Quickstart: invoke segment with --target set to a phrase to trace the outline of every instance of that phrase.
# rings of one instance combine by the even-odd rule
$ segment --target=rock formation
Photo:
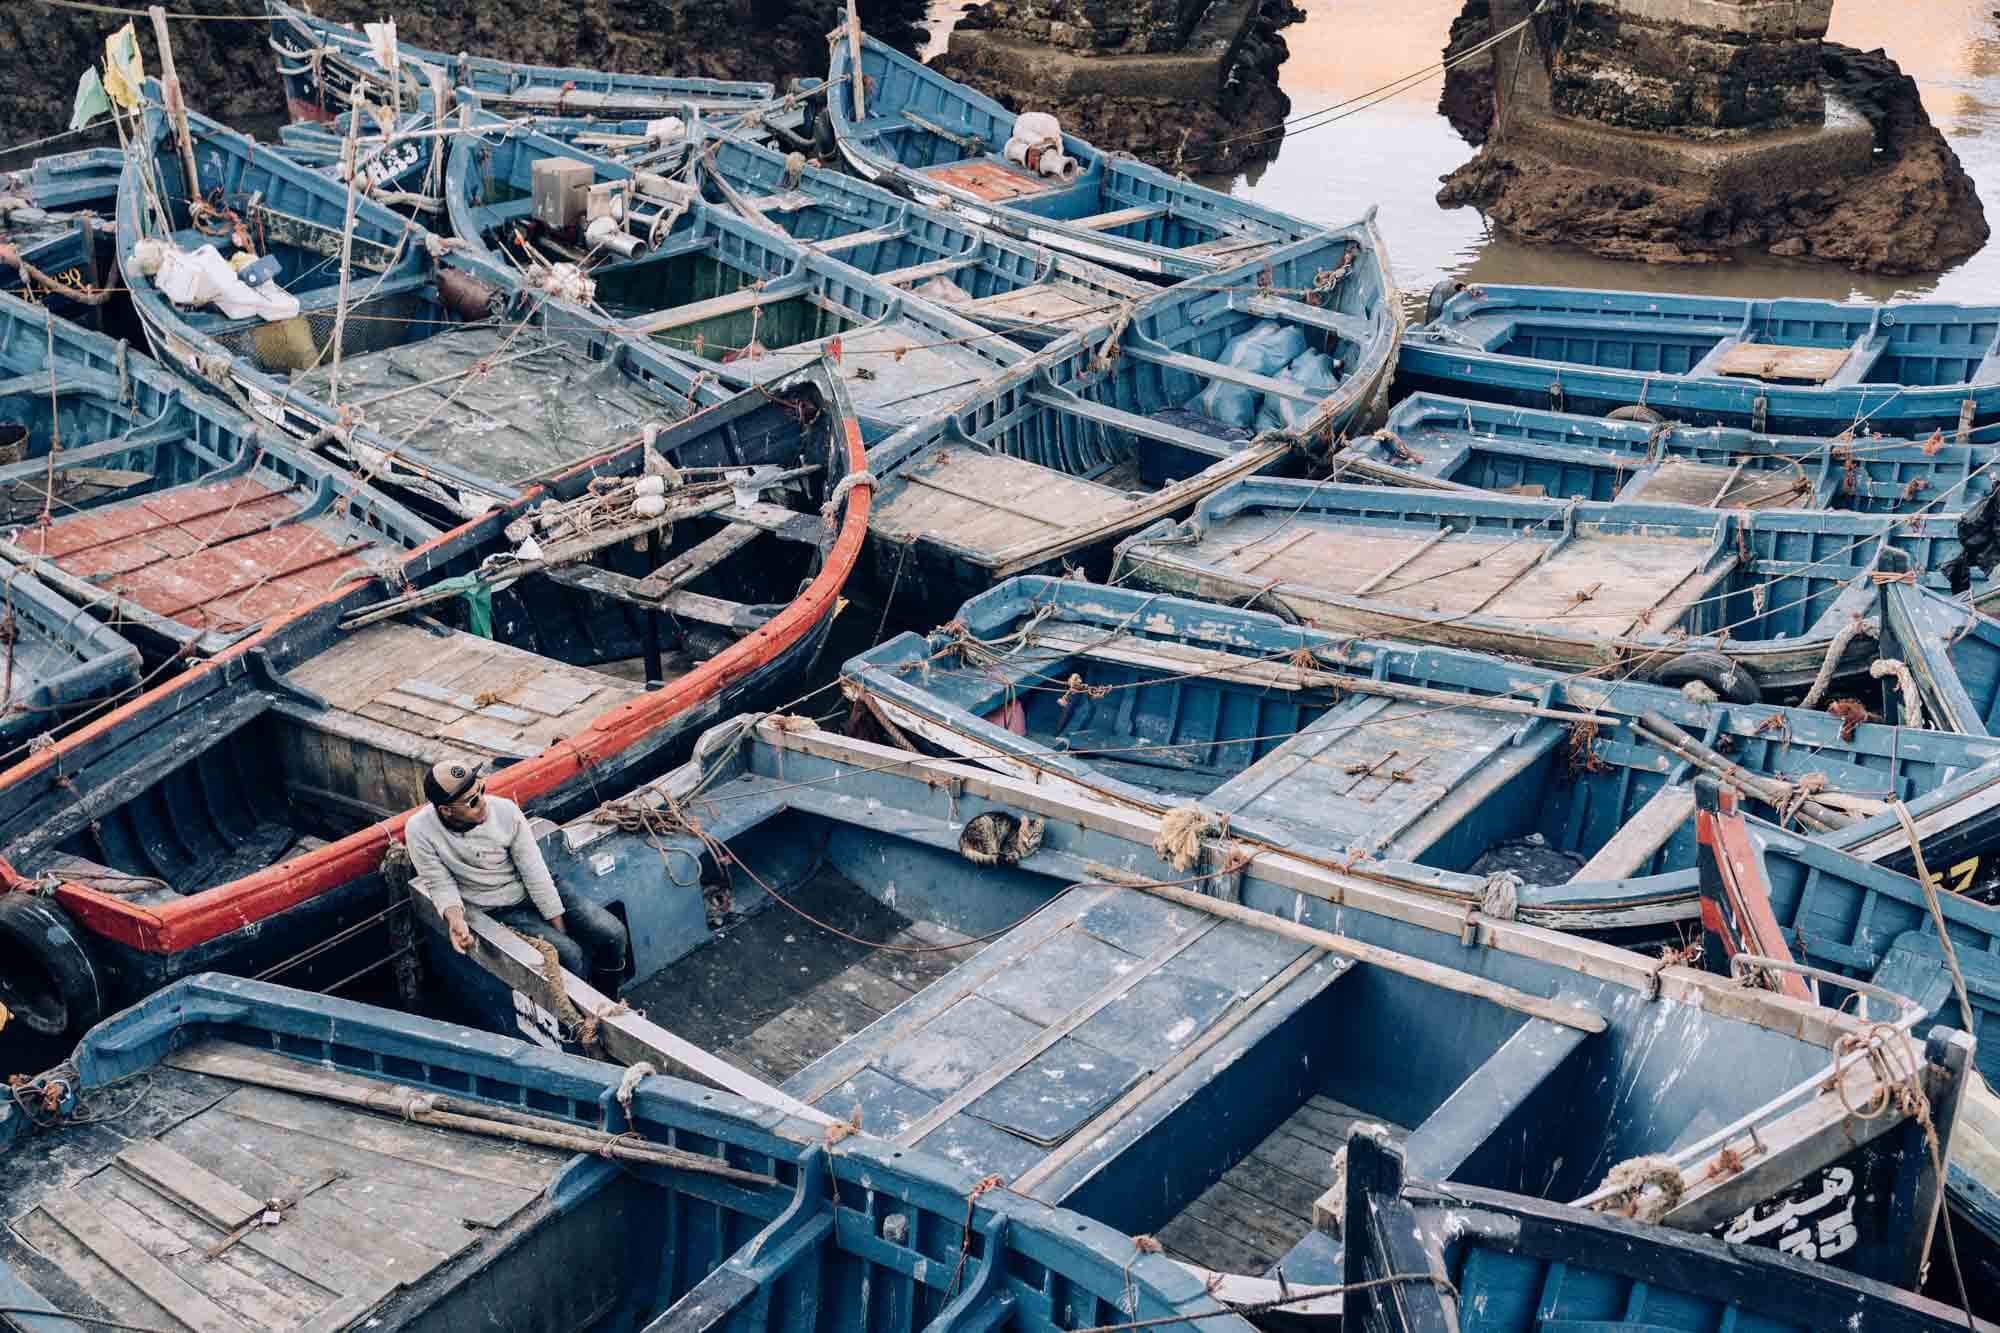
[[[1589,0],[1566,9],[1559,22],[1537,17],[1525,42],[1503,42],[1490,60],[1460,66],[1448,79],[1441,105],[1481,153],[1444,180],[1440,204],[1476,206],[1495,226],[1528,241],[1575,244],[1607,257],[1674,263],[1722,262],[1745,248],[1891,274],[1934,272],[1980,249],[1990,232],[1971,180],[1925,112],[1915,85],[1883,51],[1864,53],[1821,40],[1831,0],[1717,0],[1698,9],[1686,0]],[[1519,18],[1518,0],[1470,0],[1453,31],[1453,49],[1462,49]],[[1730,11],[1733,26],[1706,30],[1659,17]]]
[[[519,60],[653,73],[783,82],[792,76],[825,74],[828,32],[844,19],[844,0],[400,0],[322,0],[313,7],[321,16],[356,24],[392,14],[403,39],[413,45]],[[125,20],[111,15],[50,7],[24,0],[0,0],[0,107],[1,138],[14,143],[60,130],[67,124],[77,77],[101,52],[103,38]],[[177,61],[191,106],[225,121],[258,124],[283,116],[284,105],[261,22],[178,22],[173,31]],[[860,14],[870,33],[912,51],[923,41],[924,0],[861,0]],[[263,13],[262,0],[177,0],[172,10],[241,15]],[[138,22],[149,71],[158,69],[149,26]]]
[[[949,51],[932,62],[936,68],[1018,111],[1052,110],[1067,129],[1106,149],[1126,151],[1163,168],[1192,174],[1231,172],[1276,152],[1283,133],[1255,133],[1282,124],[1291,105],[1278,86],[1277,71],[1288,54],[1280,29],[1305,17],[1291,0],[1216,0],[1212,5],[1180,0],[991,0],[968,9],[953,32]]]

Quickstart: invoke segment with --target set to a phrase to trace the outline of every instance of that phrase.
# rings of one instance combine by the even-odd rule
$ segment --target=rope
[[[1201,842],[1204,837],[1222,835],[1223,823],[1219,817],[1203,810],[1196,804],[1190,803],[1165,812],[1161,817],[1160,826],[1152,849],[1175,870],[1185,873],[1195,866],[1201,854]]]
[[[1512,921],[1517,918],[1519,903],[1518,893],[1526,881],[1514,871],[1503,870],[1488,876],[1483,887],[1481,910],[1482,915],[1505,921]]]
[[[1918,832],[1901,798],[1891,797],[1889,803],[1906,835],[1914,858],[1918,881],[1922,888],[1932,923],[1937,931],[1943,955],[1951,975],[1966,1031],[1976,1037],[1975,1015],[1957,959],[1954,945],[1948,932],[1938,893],[1937,884],[1926,865]]]
[[[1677,1165],[1668,1156],[1644,1155],[1622,1161],[1613,1167],[1599,1187],[1599,1191],[1608,1190],[1613,1193],[1595,1206],[1596,1210],[1611,1212],[1647,1223],[1658,1223],[1681,1202],[1686,1192],[1686,1183]]]
[[[636,1093],[641,1080],[661,1072],[644,1061],[640,1061],[637,1065],[626,1065],[626,1071],[618,1076],[618,1105],[624,1108],[628,1125],[632,1122],[632,1093]]]
[[[1837,674],[1839,664],[1849,643],[1859,634],[1879,640],[1880,630],[1879,621],[1873,618],[1862,618],[1858,616],[1837,631],[1829,644],[1826,655],[1812,685],[1798,706],[1810,710],[1817,707]]]
[[[872,472],[865,471],[847,473],[836,485],[822,508],[822,515],[830,522],[838,520],[848,495],[857,487],[867,487],[873,494],[878,488],[879,484]]]
[[[1915,729],[1925,728],[1925,716],[1921,697],[1912,673],[1906,663],[1898,659],[1880,658],[1870,665],[1870,676],[1875,679],[1894,678],[1899,684],[1905,714],[1900,724]]]

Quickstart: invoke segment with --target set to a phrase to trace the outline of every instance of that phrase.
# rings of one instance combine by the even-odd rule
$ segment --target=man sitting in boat
[[[525,815],[514,801],[486,795],[484,778],[465,760],[443,760],[425,774],[424,791],[429,804],[412,815],[404,833],[414,872],[445,918],[452,947],[463,954],[474,940],[463,910],[468,902],[522,935],[547,941],[556,949],[562,967],[614,996],[623,977],[628,939],[623,924],[606,908],[575,896],[559,893]]]

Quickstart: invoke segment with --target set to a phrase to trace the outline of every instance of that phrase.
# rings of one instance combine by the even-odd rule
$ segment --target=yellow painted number
[[[1930,879],[1933,887],[1960,894],[1969,890],[1975,880],[1981,859],[1976,856],[1952,865],[1944,873],[1931,872]]]

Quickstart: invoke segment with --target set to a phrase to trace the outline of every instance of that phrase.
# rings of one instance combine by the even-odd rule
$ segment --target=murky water
[[[1661,266],[1606,260],[1563,248],[1524,245],[1492,234],[1473,209],[1443,210],[1433,201],[1439,179],[1473,155],[1435,108],[1441,81],[1433,77],[1386,101],[1287,136],[1276,157],[1236,177],[1212,179],[1208,184],[1310,218],[1343,222],[1376,204],[1400,287],[1421,294],[1446,275],[1481,281],[1832,298],[1934,295],[1942,299],[2000,303],[2000,240],[1948,272],[1921,278],[1877,278],[1755,255],[1724,266]],[[1974,179],[1996,229],[2000,229],[2000,23],[1992,0],[1838,0],[1830,37],[1865,50],[1884,46],[1920,84],[1927,107]],[[1300,0],[1309,17],[1284,31],[1291,55],[1280,75],[1295,118],[1359,97],[1438,61],[1461,0]],[[962,0],[938,0],[933,11],[933,45],[941,50],[947,23],[963,7]]]

